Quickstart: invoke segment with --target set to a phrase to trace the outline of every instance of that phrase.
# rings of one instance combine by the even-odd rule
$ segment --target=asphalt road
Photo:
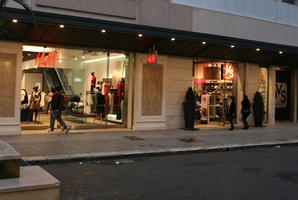
[[[290,147],[283,147],[252,149],[222,152],[215,152],[177,155],[171,156],[151,157],[137,158],[122,160],[110,160],[66,163],[43,165],[42,167],[60,180],[62,185],[61,194],[61,200],[155,200],[248,200],[298,200],[298,147],[292,146]]]

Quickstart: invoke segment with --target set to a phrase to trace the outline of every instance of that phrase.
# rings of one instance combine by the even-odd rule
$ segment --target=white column
[[[268,125],[274,125],[275,123],[275,94],[276,76],[276,72],[275,67],[271,66],[269,68],[269,78],[268,99]]]

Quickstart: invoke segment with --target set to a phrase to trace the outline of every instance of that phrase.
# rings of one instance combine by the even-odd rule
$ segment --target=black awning
[[[267,43],[221,36],[184,31],[132,24],[87,18],[57,14],[40,12],[34,12],[37,25],[35,28],[29,15],[24,10],[7,8],[5,18],[10,19],[16,18],[20,23],[12,23],[9,19],[4,26],[10,35],[6,35],[3,39],[18,41],[26,43],[35,43],[40,45],[57,46],[73,46],[102,49],[125,50],[134,52],[147,53],[150,48],[154,45],[159,54],[163,54],[196,58],[200,57],[205,58],[224,60],[232,60],[244,62],[250,62],[268,65],[276,65],[297,66],[298,60],[298,47]],[[104,34],[100,33],[101,28],[108,31]],[[59,24],[64,24],[66,28],[59,28]],[[137,37],[139,33],[143,34],[142,38]],[[170,40],[173,36],[176,40],[174,41]],[[283,54],[279,54],[278,51],[283,51]],[[207,44],[201,44],[204,40]],[[235,48],[229,46],[234,44]],[[260,47],[260,51],[255,50]]]

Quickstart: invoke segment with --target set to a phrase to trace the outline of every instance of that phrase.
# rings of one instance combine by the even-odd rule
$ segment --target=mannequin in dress
[[[96,85],[96,78],[94,74],[94,72],[92,72],[91,75],[92,76],[91,81],[91,90],[90,90],[93,94],[94,90],[94,89]]]

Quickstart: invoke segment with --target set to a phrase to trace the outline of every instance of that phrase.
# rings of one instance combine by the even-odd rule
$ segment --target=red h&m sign
[[[147,64],[156,64],[156,54],[150,54],[148,55]]]
[[[46,66],[51,66],[56,67],[57,53],[58,52],[51,53],[53,52],[49,52],[47,58],[46,57],[46,52],[41,53],[39,52],[37,57],[35,58],[35,62],[34,66],[36,66],[40,67],[41,65]]]

